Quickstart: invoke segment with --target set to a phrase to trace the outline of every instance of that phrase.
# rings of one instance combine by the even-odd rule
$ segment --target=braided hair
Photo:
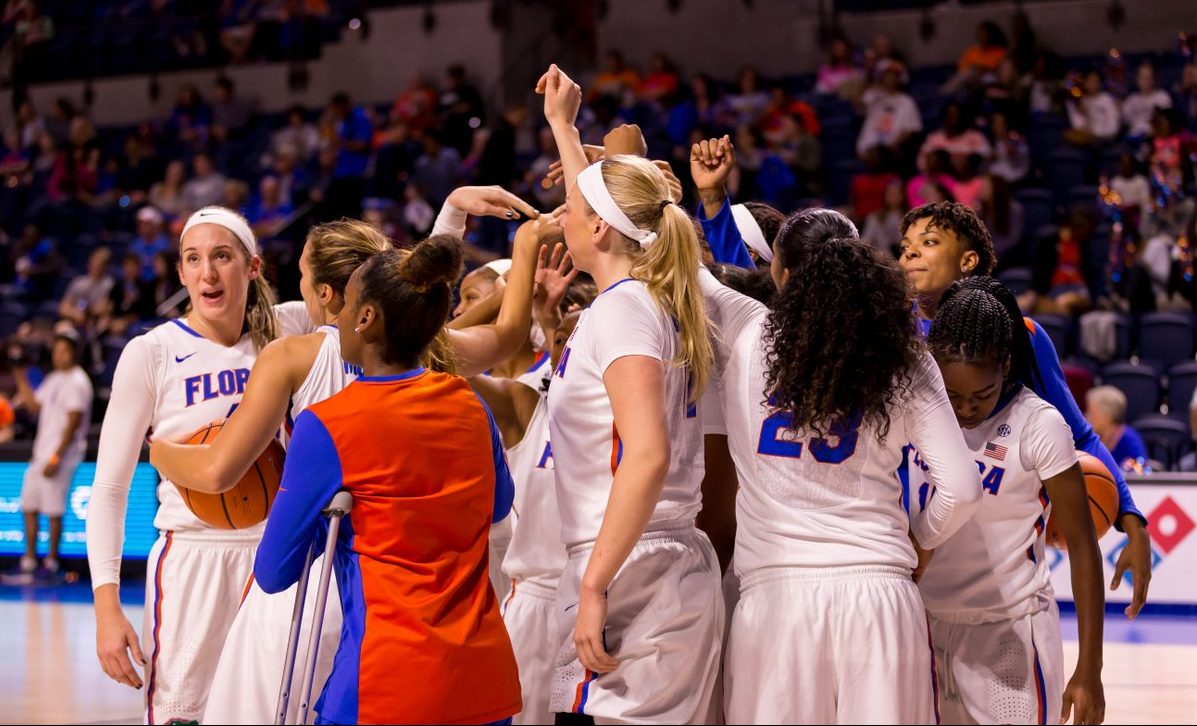
[[[960,290],[948,301],[942,303],[928,337],[928,345],[938,364],[961,363],[1002,368],[1011,359],[1012,321],[999,301],[984,290]]]
[[[941,309],[932,327],[932,337],[941,319],[945,319],[941,308],[959,295],[966,292],[983,292],[997,302],[1003,309],[1010,324],[1010,336],[1007,348],[1007,355],[1010,361],[1010,378],[1034,389],[1040,388],[1042,384],[1042,377],[1037,364],[1032,343],[1032,333],[1024,327],[1022,312],[1014,295],[1003,283],[993,277],[983,276],[974,276],[957,281],[945,291],[940,300]]]

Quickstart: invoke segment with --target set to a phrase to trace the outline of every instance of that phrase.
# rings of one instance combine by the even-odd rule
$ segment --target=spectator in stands
[[[645,76],[641,84],[640,93],[642,99],[651,103],[659,104],[674,97],[678,93],[680,82],[678,74],[673,64],[664,53],[657,52],[650,55],[649,66],[649,71]]]
[[[1149,148],[1151,172],[1155,182],[1162,187],[1161,192],[1168,192],[1174,197],[1183,190],[1185,172],[1183,165],[1189,150],[1190,142],[1186,134],[1182,133],[1174,112],[1170,109],[1161,109],[1154,110],[1152,121],[1152,134]]]
[[[884,206],[871,212],[865,219],[862,236],[881,252],[897,258],[899,244],[902,238],[901,220],[907,210],[905,203],[905,195],[901,181],[895,177],[885,188],[883,200]]]
[[[611,97],[622,103],[626,100],[634,101],[640,90],[641,82],[639,74],[632,68],[627,65],[622,52],[612,49],[605,54],[603,70],[596,75],[589,91],[588,98],[591,103],[601,96]]]
[[[326,114],[326,138],[330,138],[336,157],[330,184],[327,190],[326,204],[331,218],[347,217],[356,218],[360,216],[361,205],[365,190],[365,176],[369,161],[370,146],[372,139],[372,125],[363,109],[353,105],[348,95],[344,93],[338,93],[332,98]]]
[[[166,123],[166,130],[183,150],[198,150],[206,143],[209,127],[211,123],[211,110],[204,102],[197,89],[192,84],[185,84],[178,92],[176,103]]]
[[[50,115],[45,121],[45,129],[50,133],[56,144],[61,145],[67,142],[70,122],[78,113],[73,103],[67,97],[59,97],[55,102]]]
[[[876,81],[880,76],[881,71],[892,63],[903,69],[899,84],[904,85],[910,81],[906,61],[894,46],[891,38],[883,32],[875,35],[871,45],[863,52],[863,66],[864,78]]]
[[[296,156],[288,150],[275,154],[269,174],[278,181],[280,198],[281,202],[293,209],[305,203],[308,198],[308,188],[310,183],[307,171],[296,164]]]
[[[225,76],[221,76],[215,81],[212,109],[212,121],[210,129],[211,138],[217,142],[236,141],[242,139],[251,119],[251,108],[249,102],[236,94],[234,81]]]
[[[1177,87],[1177,93],[1179,104],[1178,108],[1183,114],[1187,122],[1190,131],[1197,131],[1197,56],[1184,67],[1180,81]]]
[[[257,198],[250,207],[246,216],[259,240],[265,240],[273,238],[279,231],[283,222],[292,212],[291,206],[283,200],[278,178],[270,175],[265,175],[259,183],[259,192]]]
[[[46,130],[45,122],[37,112],[32,100],[26,99],[21,101],[17,108],[16,121],[16,126],[20,140],[21,148],[28,149],[34,148],[40,135]],[[65,135],[61,142],[66,143]]]
[[[150,189],[148,200],[152,206],[158,209],[169,218],[176,218],[184,215],[190,208],[184,196],[184,191],[186,168],[184,162],[176,159],[169,162],[166,166],[162,181],[155,183]]]
[[[999,65],[994,78],[984,89],[984,106],[989,114],[1002,114],[1020,128],[1026,126],[1030,87],[1018,73],[1014,60],[1008,56]]]
[[[221,199],[219,205],[238,211],[244,216],[246,212],[250,199],[250,191],[247,183],[238,179],[226,179]]]
[[[946,149],[937,149],[927,154],[925,161],[925,169],[919,174],[911,178],[906,187],[907,200],[908,206],[912,209],[926,203],[946,201],[956,201],[953,192],[955,181],[949,172],[951,161]]]
[[[462,182],[462,161],[455,148],[442,144],[434,133],[427,133],[424,138],[424,154],[417,159],[412,179],[419,187],[425,200],[435,209],[439,209],[449,194]]]
[[[978,201],[979,215],[990,232],[999,270],[1011,266],[1011,260],[1014,259],[1023,236],[1024,218],[1024,211],[1021,203],[1012,196],[1009,183],[1001,177],[992,173],[982,176],[983,182]]]
[[[754,126],[768,110],[770,103],[770,96],[763,86],[759,71],[753,66],[744,66],[739,72],[737,79],[737,90],[727,95],[725,100],[737,126]]]
[[[133,252],[127,252],[122,259],[119,278],[115,282],[110,292],[108,314],[96,327],[100,332],[110,335],[123,336],[131,324],[150,318],[154,315],[154,279],[143,279],[141,258]]]
[[[123,147],[123,154],[118,163],[117,185],[120,190],[130,195],[132,201],[139,204],[144,202],[148,192],[157,180],[161,179],[163,172],[163,163],[148,135],[148,129],[144,129],[135,134],[126,137]]]
[[[944,93],[950,95],[962,88],[979,85],[996,72],[999,64],[1007,55],[1008,45],[1005,35],[998,25],[992,21],[983,21],[976,27],[976,45],[971,46],[965,50],[958,61],[956,74],[948,82],[943,89]]]
[[[153,261],[155,277],[150,286],[150,301],[142,310],[142,319],[152,319],[162,317],[176,317],[183,314],[188,303],[186,294],[182,295],[172,308],[158,312],[169,299],[182,289],[177,272],[178,256],[172,248],[156,254]]]
[[[152,206],[147,205],[139,210],[136,216],[137,235],[129,242],[127,251],[138,258],[141,272],[140,277],[144,282],[152,279],[154,274],[152,260],[155,255],[169,248],[170,243],[163,231],[163,218],[160,212]]]
[[[38,302],[50,299],[54,284],[62,265],[62,259],[58,253],[53,240],[42,235],[40,228],[34,222],[29,222],[25,226],[13,252],[14,267],[15,275],[14,280],[17,287],[29,300]]]
[[[853,57],[853,50],[847,39],[841,35],[832,39],[827,48],[828,58],[819,68],[817,73],[816,92],[823,95],[835,96],[847,100],[859,98],[864,89],[865,78],[863,70]]]
[[[993,158],[989,166],[989,171],[992,175],[1000,177],[1010,184],[1015,184],[1022,180],[1030,170],[1031,163],[1029,147],[1022,135],[1010,127],[1007,115],[996,112],[991,118],[990,125],[993,136]]]
[[[860,221],[864,220],[875,212],[886,207],[886,196],[891,185],[897,183],[901,184],[901,178],[886,164],[879,147],[874,146],[864,151],[863,158],[867,169],[853,178],[850,192],[853,215],[856,220]]]
[[[721,96],[719,86],[709,75],[697,74],[691,78],[689,86],[690,91],[689,98],[681,102],[670,111],[667,126],[670,140],[675,146],[683,148],[681,158],[688,158],[691,133],[700,126],[714,128],[722,126],[724,120],[730,117],[730,110],[726,102]]]
[[[68,143],[56,156],[47,187],[48,196],[52,201],[59,202],[75,199],[85,204],[89,204],[99,185],[99,170],[100,150],[95,141],[96,134],[90,120],[84,116],[78,116],[71,121]]]
[[[1153,202],[1150,188],[1147,178],[1138,171],[1136,161],[1133,155],[1129,153],[1124,153],[1119,156],[1119,163],[1118,174],[1109,181],[1110,188],[1119,196],[1119,206],[1126,212],[1142,212],[1148,210]]]
[[[412,79],[407,89],[398,96],[391,110],[391,116],[398,119],[411,131],[416,132],[423,131],[431,127],[437,121],[437,91],[421,75],[417,74]]]
[[[946,151],[949,155],[949,168],[961,167],[970,155],[976,155],[987,161],[992,155],[992,148],[988,140],[974,127],[972,118],[967,117],[961,104],[953,102],[948,104],[943,110],[943,125],[941,129],[934,131],[928,135],[918,154],[918,167],[925,170],[928,155],[937,150]]]
[[[271,146],[273,153],[276,157],[281,154],[291,154],[302,163],[306,163],[312,159],[318,150],[320,142],[320,135],[316,126],[307,120],[306,112],[302,106],[295,105],[287,110],[285,125],[272,135]]]
[[[1117,388],[1106,385],[1090,389],[1085,397],[1086,403],[1085,416],[1113,457],[1114,461],[1125,469],[1133,462],[1143,463],[1148,455],[1145,445],[1137,431],[1124,421],[1128,403],[1125,394]]]
[[[444,144],[457,150],[458,154],[464,158],[469,152],[476,129],[487,124],[486,111],[481,95],[475,87],[467,81],[464,66],[455,63],[448,68],[448,84],[438,97],[438,114],[441,126],[441,134]]]
[[[1065,134],[1065,138],[1071,143],[1078,146],[1094,146],[1109,142],[1117,135],[1121,127],[1121,117],[1117,103],[1113,96],[1103,89],[1102,75],[1097,70],[1091,70],[1084,76],[1082,81],[1072,81],[1070,88],[1070,94],[1066,106],[1071,127]]]
[[[257,3],[252,0],[225,0],[221,3],[220,18],[220,44],[227,52],[232,63],[243,63],[247,58],[253,41],[255,28],[254,13]]]
[[[1122,117],[1126,125],[1128,141],[1132,142],[1144,139],[1152,134],[1152,118],[1156,108],[1172,108],[1172,100],[1168,92],[1156,86],[1155,69],[1151,62],[1145,61],[1137,68],[1136,79],[1137,90],[1129,95],[1122,103]]]
[[[69,284],[59,305],[59,316],[72,322],[78,329],[87,330],[92,322],[105,314],[110,294],[115,282],[108,272],[108,268],[112,255],[111,250],[106,247],[99,247],[90,254],[86,273],[75,277]]]
[[[206,153],[199,153],[192,159],[193,175],[183,186],[183,201],[186,209],[192,211],[220,203],[223,197],[226,178],[215,169],[211,156]]]
[[[980,198],[983,192],[984,178],[980,173],[983,162],[980,155],[972,154],[962,158],[958,156],[953,159],[953,166],[952,175],[954,179],[953,193],[957,202],[979,211],[980,207]]]
[[[864,93],[862,100],[865,110],[865,118],[856,146],[857,154],[863,158],[868,150],[880,147],[895,160],[901,160],[911,155],[908,151],[909,143],[923,128],[922,119],[914,99],[899,89],[904,68],[893,61],[887,61],[878,66],[879,75],[877,84]]]
[[[1019,8],[1012,17],[1011,22],[1010,45],[1007,57],[1013,60],[1018,74],[1024,76],[1032,72],[1040,51],[1038,46],[1037,37],[1026,12]]]
[[[1086,272],[1089,268],[1090,244],[1097,223],[1091,211],[1078,205],[1071,210],[1068,222],[1061,227],[1055,237],[1040,241],[1036,248],[1035,258],[1032,262],[1032,289],[1020,298],[1020,305],[1033,313],[1061,314],[1074,317],[1086,312],[1092,305]]]
[[[13,366],[14,378],[18,388],[19,403],[39,418],[32,453],[22,486],[21,507],[25,522],[25,552],[16,571],[4,580],[6,584],[31,584],[37,576],[48,578],[57,574],[59,569],[59,548],[69,485],[85,454],[87,434],[93,397],[92,383],[77,362],[80,344],[79,335],[73,331],[64,330],[55,336],[51,350],[52,370],[34,391],[24,365]],[[49,518],[48,552],[39,572],[37,553],[39,518],[43,514]]]
[[[38,4],[32,0],[9,0],[5,8],[3,23],[12,25],[12,33],[8,41],[0,51],[0,76],[19,88],[38,77],[42,69],[49,42],[54,36],[54,27],[52,19],[41,12]]]

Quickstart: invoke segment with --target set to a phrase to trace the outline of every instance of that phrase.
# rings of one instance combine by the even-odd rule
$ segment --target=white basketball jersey
[[[712,314],[722,328],[719,343],[728,362],[719,379],[729,448],[735,463],[740,487],[737,499],[737,531],[734,564],[739,576],[768,567],[886,565],[912,569],[917,561],[907,533],[911,525],[901,503],[901,484],[896,474],[906,440],[931,441],[932,455],[947,470],[971,474],[966,449],[954,420],[938,369],[929,355],[923,355],[911,372],[910,393],[889,411],[889,432],[883,443],[874,423],[850,418],[833,422],[822,435],[791,427],[792,417],[767,402],[764,327],[768,314],[766,306],[721,286],[705,270],[699,279]],[[937,504],[933,516],[916,523],[916,533],[930,540],[955,527],[964,513]]]
[[[635,355],[654,357],[664,362],[666,423],[671,444],[671,460],[663,489],[650,520],[650,524],[693,519],[701,507],[701,483],[704,473],[701,425],[697,406],[688,402],[688,373],[673,363],[679,347],[678,331],[641,282],[626,278],[606,289],[582,315],[555,368],[549,394],[549,423],[553,448],[558,503],[562,522],[562,539],[567,546],[595,540],[604,516],[614,474],[622,456],[622,444],[602,377],[607,367],[620,357]]]
[[[315,403],[322,401],[338,393],[361,374],[361,368],[344,362],[342,358],[338,329],[333,325],[323,325],[318,330],[324,337],[317,355],[306,378],[292,396],[290,414],[292,420],[301,412]]]
[[[537,358],[527,371],[515,377],[515,380],[539,392],[547,390],[545,381],[551,374],[551,363],[549,351],[542,351],[537,354]]]
[[[503,571],[510,579],[522,582],[531,581],[555,590],[567,558],[566,549],[561,540],[561,521],[555,488],[553,450],[550,441],[547,393],[543,393],[521,441],[507,450],[507,458],[515,486],[515,496],[510,517],[513,531],[502,566]]]
[[[171,320],[130,341],[127,346],[145,346],[159,380],[152,382],[155,398],[151,423],[152,436],[174,439],[190,433],[209,423],[226,419],[240,403],[257,353],[249,336],[245,335],[234,346],[226,347],[203,336],[188,326],[184,318]],[[184,505],[177,488],[163,478],[158,487],[159,509],[153,522],[159,531],[181,531],[210,529]],[[302,305],[288,304],[276,306],[282,336],[309,332],[313,326]],[[243,531],[260,534],[264,523]],[[110,405],[121,405],[118,400]]]
[[[928,610],[937,616],[966,611],[1001,619],[1023,615],[1043,608],[1045,599],[1051,599],[1050,571],[1044,556],[1044,527],[1050,513],[1050,503],[1043,481],[1065,471],[1077,462],[1071,431],[1058,411],[1027,389],[1021,388],[1005,397],[987,421],[963,433],[981,471],[982,503],[975,516],[938,549],[919,584]],[[911,510],[914,514],[921,505],[912,494]]]

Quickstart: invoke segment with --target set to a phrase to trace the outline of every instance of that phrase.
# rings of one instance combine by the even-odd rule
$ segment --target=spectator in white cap
[[[169,241],[163,232],[163,216],[155,207],[148,205],[141,208],[136,215],[137,235],[130,243],[127,251],[137,255],[141,263],[142,269],[142,279],[149,282],[154,276],[152,261],[155,255],[169,249]]]

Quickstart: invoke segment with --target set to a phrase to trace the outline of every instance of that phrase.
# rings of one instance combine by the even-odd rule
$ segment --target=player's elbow
[[[295,582],[295,578],[288,578],[279,564],[265,559],[259,556],[255,563],[253,574],[255,583],[265,592],[269,594],[275,594],[286,590]]]

